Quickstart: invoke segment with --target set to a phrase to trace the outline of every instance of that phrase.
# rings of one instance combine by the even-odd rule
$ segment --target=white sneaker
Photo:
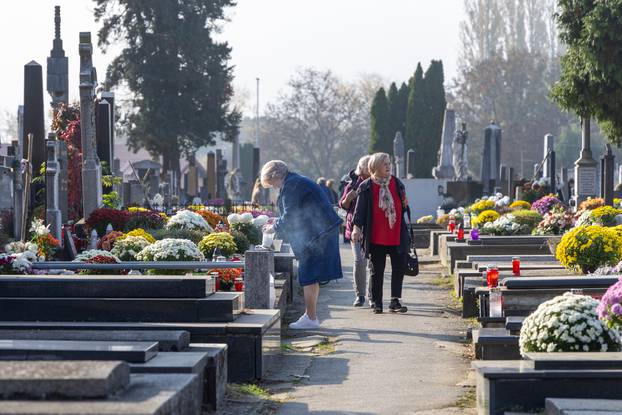
[[[312,320],[308,317],[306,313],[305,313],[295,322],[289,324],[289,329],[298,329],[302,330],[307,329],[316,329],[320,327],[319,319]]]

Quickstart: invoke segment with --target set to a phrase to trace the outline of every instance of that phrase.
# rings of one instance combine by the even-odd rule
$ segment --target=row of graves
[[[246,204],[211,206],[206,205],[130,207],[104,207],[105,195],[120,183],[104,180],[99,152],[109,153],[113,143],[98,149],[100,134],[109,138],[114,128],[112,95],[94,93],[97,85],[90,33],[80,33],[80,107],[71,109],[67,104],[67,62],[60,38],[60,9],[56,7],[54,48],[48,62],[48,84],[55,115],[52,133],[44,139],[42,67],[34,62],[26,65],[24,104],[19,127],[23,134],[0,161],[2,201],[10,200],[2,219],[2,240],[0,257],[0,414],[26,413],[49,414],[197,414],[222,407],[227,382],[251,382],[262,378],[280,349],[281,314],[294,295],[296,265],[289,245],[262,234],[261,228],[273,215],[272,209]],[[190,188],[195,188],[196,174],[190,165]]]
[[[469,333],[475,350],[472,368],[476,381],[477,411],[482,414],[536,413],[553,414],[622,413],[622,360],[620,332],[622,317],[622,211],[619,199],[613,197],[613,158],[608,151],[601,163],[601,197],[593,196],[571,206],[556,186],[554,179],[540,185],[509,183],[511,197],[499,193],[446,213],[438,211],[436,223],[428,223],[428,230],[420,229],[420,247],[428,241],[431,254],[437,257],[452,280],[455,294],[460,301],[463,318],[477,319],[477,325]]]

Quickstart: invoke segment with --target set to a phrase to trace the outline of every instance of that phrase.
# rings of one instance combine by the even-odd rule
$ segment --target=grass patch
[[[455,406],[460,407],[458,408],[464,409],[475,408],[476,404],[476,391],[475,387],[468,387],[462,395],[458,399]]]
[[[330,340],[326,340],[313,348],[313,352],[320,355],[325,355],[333,353],[336,351],[336,342]]]
[[[449,277],[444,277],[440,276],[442,277],[438,277],[433,280],[432,281],[432,285],[433,284],[440,287],[449,289],[453,287],[453,283],[451,278]]]
[[[232,389],[236,392],[244,395],[248,395],[256,397],[265,399],[270,397],[270,393],[266,390],[255,384],[250,383],[248,384],[236,384],[230,385]]]
[[[280,348],[281,350],[281,352],[294,352],[298,350],[289,344],[281,344]]]

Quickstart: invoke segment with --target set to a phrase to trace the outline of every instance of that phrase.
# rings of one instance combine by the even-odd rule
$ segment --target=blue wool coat
[[[280,212],[280,216],[274,226],[276,232],[284,235],[290,244],[296,257],[300,258],[319,248],[317,244],[322,242],[322,238],[326,236],[338,227],[342,221],[333,208],[326,193],[318,184],[304,176],[290,172],[286,177],[279,195],[277,203]]]

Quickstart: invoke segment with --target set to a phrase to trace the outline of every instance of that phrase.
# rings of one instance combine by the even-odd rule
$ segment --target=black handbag
[[[409,230],[411,242],[410,245],[409,250],[406,254],[406,259],[405,270],[404,274],[410,276],[417,276],[419,273],[419,262],[417,253],[415,248],[414,235],[412,228],[412,224],[410,212],[410,207],[407,207],[406,211],[408,219],[408,223],[407,226]]]

